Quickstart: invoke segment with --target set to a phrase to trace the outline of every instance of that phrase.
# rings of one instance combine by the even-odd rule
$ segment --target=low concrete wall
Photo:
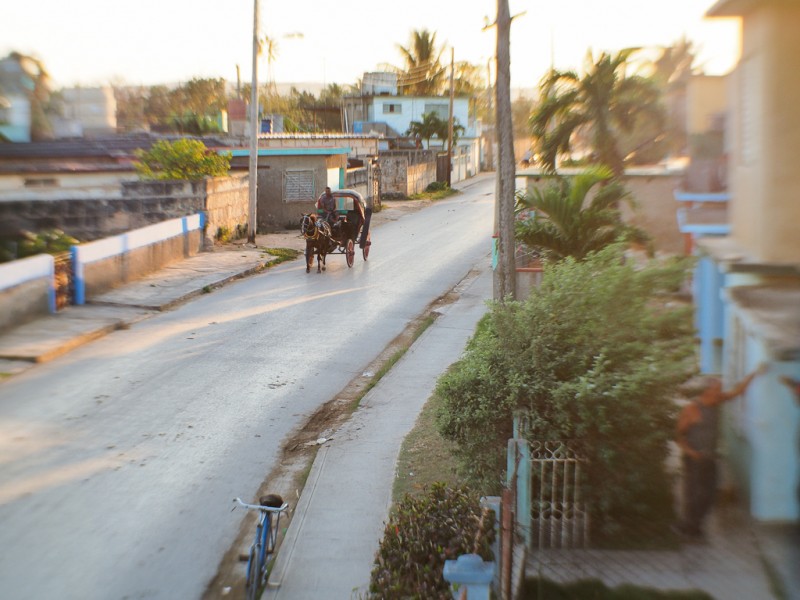
[[[75,304],[83,304],[89,299],[121,284],[134,280],[163,267],[170,263],[199,253],[203,247],[203,216],[200,214],[167,221],[117,236],[73,247],[73,257]]]
[[[50,254],[43,254],[22,259],[0,265],[0,331],[9,329],[50,313],[55,312],[54,259]]]

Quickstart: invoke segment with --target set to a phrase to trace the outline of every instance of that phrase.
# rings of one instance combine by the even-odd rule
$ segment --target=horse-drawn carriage
[[[327,217],[318,200],[317,212],[302,215],[300,226],[301,233],[306,241],[306,272],[310,272],[315,255],[317,259],[317,271],[326,270],[326,256],[330,254],[344,254],[348,267],[353,267],[356,244],[361,250],[364,261],[368,259],[371,242],[369,228],[372,212],[358,192],[351,190],[337,190],[332,192],[335,202],[335,210]]]

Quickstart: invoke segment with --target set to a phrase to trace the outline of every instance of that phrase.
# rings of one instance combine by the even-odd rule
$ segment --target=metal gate
[[[582,492],[585,460],[564,441],[535,441],[529,443],[531,470],[531,545],[537,549],[562,549],[585,548],[589,546],[589,522],[587,508]]]

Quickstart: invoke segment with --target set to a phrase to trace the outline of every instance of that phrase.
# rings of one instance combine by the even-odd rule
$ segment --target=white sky
[[[221,77],[235,84],[238,64],[243,83],[251,79],[253,0],[5,0],[0,23],[0,58],[14,50],[40,58],[58,87],[78,85],[89,86],[116,83],[149,85],[183,81],[196,77]],[[407,46],[412,29],[435,31],[437,43],[454,48],[456,62],[464,60],[485,67],[494,53],[496,41],[494,28],[483,32],[484,18],[495,21],[497,0],[283,0],[260,0],[260,32],[278,40],[278,53],[272,68],[276,82],[309,82],[352,84],[365,72],[378,70],[381,64],[403,65],[396,45]],[[534,88],[554,58],[555,68],[581,68],[588,49],[614,51],[625,47],[670,45],[684,35],[695,43],[707,74],[724,74],[734,66],[739,50],[739,22],[735,19],[704,19],[704,15],[715,0],[509,0],[511,15],[524,13],[513,21],[511,33],[511,68],[512,88]],[[268,63],[263,56],[259,63],[259,81],[268,78]],[[293,31],[303,33],[302,39],[280,39]]]

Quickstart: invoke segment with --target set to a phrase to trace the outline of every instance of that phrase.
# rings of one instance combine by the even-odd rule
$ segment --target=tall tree
[[[555,170],[559,153],[570,154],[576,140],[581,136],[591,154],[591,161],[609,166],[615,174],[622,174],[628,152],[618,142],[621,134],[630,134],[638,124],[647,121],[663,125],[664,117],[659,90],[651,80],[639,75],[628,75],[629,59],[638,49],[629,47],[613,55],[602,53],[595,60],[589,52],[584,76],[580,76],[573,71],[552,70],[540,83],[540,101],[530,119],[530,124],[542,165],[549,170]],[[661,134],[649,134],[652,139]],[[635,144],[647,143],[646,139]]]
[[[617,179],[613,179],[612,173],[607,166],[591,167],[573,178],[561,178],[543,190],[535,188],[529,192],[517,195],[517,213],[528,213],[530,217],[516,220],[516,239],[532,249],[536,249],[546,258],[560,260],[570,256],[581,261],[589,254],[619,241],[649,245],[649,235],[641,229],[625,224],[617,207],[623,201],[633,202],[630,196]]]
[[[433,112],[423,114],[422,121],[411,121],[409,128],[406,133],[407,135],[418,136],[427,142],[427,147],[430,147],[430,141],[434,136],[441,140],[443,145],[448,136],[449,130],[449,121],[440,118],[435,112]],[[464,131],[464,127],[454,119],[453,130],[454,143]]]
[[[662,91],[667,113],[667,126],[668,142],[672,151],[678,154],[685,154],[688,149],[688,138],[686,124],[686,91],[690,77],[699,70],[695,64],[697,52],[692,42],[683,36],[671,46],[663,48],[653,64],[654,70],[653,78]]]
[[[183,112],[187,111],[199,116],[210,116],[215,114],[226,107],[227,101],[226,81],[221,78],[212,79],[208,78],[194,78],[179,87]]]
[[[443,48],[436,46],[436,33],[423,29],[412,31],[409,45],[405,47],[401,45],[397,46],[404,60],[404,68],[400,69],[400,79],[398,83],[403,94],[420,96],[440,94],[444,88],[446,72],[441,63]]]

